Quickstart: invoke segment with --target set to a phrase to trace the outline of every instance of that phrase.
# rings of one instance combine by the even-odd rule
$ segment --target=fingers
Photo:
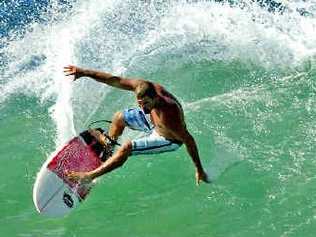
[[[67,76],[75,76],[74,80],[78,79],[76,78],[77,76],[76,77],[77,72],[77,68],[75,66],[69,65],[67,66],[65,66],[63,71],[66,77]]]
[[[196,185],[199,186],[201,182],[202,181],[206,183],[211,183],[211,181],[209,179],[207,174],[206,173],[200,174],[201,173],[196,173]]]
[[[200,184],[201,178],[197,172],[196,177],[196,186],[199,186]]]
[[[70,171],[66,170],[65,173],[66,177],[70,180],[75,181],[79,180],[80,178],[77,174],[76,172],[72,171]]]
[[[73,66],[69,65],[64,67],[64,72],[68,72],[73,70]]]
[[[82,69],[76,66],[72,65],[67,65],[69,66],[65,66],[63,71],[64,71],[65,76],[74,76],[73,79],[73,81],[75,81],[79,78],[83,76],[82,71]]]
[[[75,67],[71,65],[67,65],[69,66],[64,67],[63,73],[64,72],[66,76],[74,75],[76,72]]]
[[[64,67],[64,70],[72,70],[76,67],[72,65],[68,65]]]

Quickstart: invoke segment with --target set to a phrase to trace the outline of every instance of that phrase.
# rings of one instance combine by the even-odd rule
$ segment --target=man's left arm
[[[186,147],[187,151],[191,158],[195,166],[196,170],[196,181],[197,185],[202,181],[209,183],[209,181],[206,172],[205,172],[201,163],[196,143],[192,135],[184,128],[177,128],[179,129],[174,129],[172,132],[176,138],[184,143]]]

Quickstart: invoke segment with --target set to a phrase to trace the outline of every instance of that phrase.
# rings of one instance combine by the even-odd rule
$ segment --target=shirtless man
[[[129,156],[141,154],[152,154],[177,150],[184,143],[196,169],[196,181],[197,185],[202,181],[209,182],[207,175],[204,170],[200,161],[197,147],[194,139],[187,129],[184,119],[184,114],[181,106],[177,99],[160,85],[152,82],[139,79],[131,79],[114,76],[109,73],[85,69],[70,65],[64,68],[64,72],[66,76],[74,75],[74,80],[83,77],[89,77],[95,80],[117,88],[134,92],[140,108],[126,109],[125,111],[115,113],[113,117],[111,126],[109,130],[109,135],[113,140],[117,140],[126,126],[132,129],[142,131],[148,134],[148,136],[132,140],[127,141],[110,157],[98,168],[89,172],[69,172],[68,177],[73,180],[78,180],[81,182],[89,182],[97,177],[109,172],[121,166],[125,163]],[[99,139],[104,142],[105,138],[100,134],[94,132],[93,136],[100,136]],[[151,115],[149,120],[147,115]]]

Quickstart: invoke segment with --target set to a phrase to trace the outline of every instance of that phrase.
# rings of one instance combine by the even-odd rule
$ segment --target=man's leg
[[[123,165],[126,161],[131,153],[132,149],[132,145],[131,141],[127,141],[108,159],[103,163],[101,167],[99,167],[101,175],[109,172]]]
[[[123,113],[121,112],[116,112],[113,117],[112,120],[112,122],[109,131],[109,135],[112,139],[116,141],[121,134],[122,134],[124,129],[126,126],[125,122],[124,121]]]
[[[115,141],[117,141],[118,137],[122,134],[125,127],[126,126],[124,120],[123,113],[121,112],[116,112],[113,117],[112,120],[112,122],[110,126],[109,133],[108,132],[109,137]],[[96,140],[100,142],[102,145],[106,145],[106,137],[99,131],[95,129],[88,130],[92,136],[96,138]]]

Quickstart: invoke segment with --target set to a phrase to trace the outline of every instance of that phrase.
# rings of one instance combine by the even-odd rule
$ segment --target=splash
[[[44,24],[32,23],[25,34],[22,39],[6,41],[6,47],[2,50],[8,60],[7,67],[3,72],[0,91],[1,98],[0,103],[3,103],[12,96],[19,94],[23,94],[27,96],[36,96],[42,104],[49,102],[54,104],[50,107],[49,112],[56,125],[56,146],[62,144],[76,133],[74,129],[73,118],[73,111],[71,102],[72,94],[72,89],[71,80],[64,77],[63,72],[63,67],[71,63],[76,63],[76,59],[77,45],[83,37],[85,37],[90,26],[96,21],[96,17],[87,17],[90,16],[98,16],[98,11],[103,11],[110,8],[108,4],[102,4],[102,7],[95,7],[101,2],[95,1],[89,4],[85,3],[80,4],[75,12],[73,12],[67,16],[63,15],[63,21],[57,20]]]
[[[304,59],[315,56],[316,40],[314,36],[316,25],[314,18],[315,8],[311,3],[300,2],[289,4],[282,14],[268,11],[251,1],[245,1],[243,7],[233,6],[225,2],[221,3],[202,1],[192,3],[185,1],[177,1],[173,3],[158,1],[143,2],[133,1],[112,1],[91,0],[74,2],[72,8],[62,11],[58,1],[53,1],[46,16],[48,20],[43,22],[32,22],[27,25],[26,33],[18,37],[2,38],[0,53],[4,59],[1,63],[0,96],[0,104],[5,104],[8,99],[19,94],[37,97],[42,104],[50,104],[49,113],[56,126],[56,145],[62,144],[76,133],[75,124],[81,121],[80,127],[87,123],[101,104],[110,89],[86,80],[74,84],[62,75],[63,65],[74,64],[110,71],[120,75],[133,74],[140,76],[158,71],[170,64],[174,67],[206,61],[219,61],[230,62],[237,61],[258,65],[270,69],[298,68]],[[307,17],[292,9],[302,8],[302,4],[311,14]],[[81,114],[82,119],[74,119],[74,114]],[[82,99],[84,94],[90,94]]]

